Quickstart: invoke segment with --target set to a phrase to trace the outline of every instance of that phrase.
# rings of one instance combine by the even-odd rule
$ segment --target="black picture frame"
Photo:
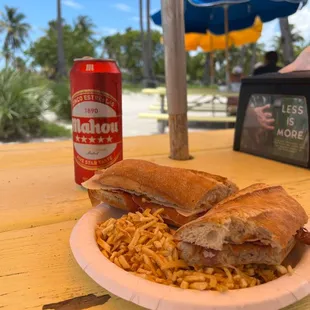
[[[310,125],[310,71],[298,71],[284,74],[278,73],[272,73],[249,77],[243,79],[239,98],[239,102],[237,114],[237,119],[235,127],[235,131],[233,148],[234,150],[269,159],[310,169],[310,140],[309,142]],[[263,154],[250,150],[241,150],[241,139],[245,121],[246,113],[252,94],[265,95],[274,95],[289,96],[304,97],[306,101],[308,121],[308,159],[307,163],[288,158],[278,158],[269,154]]]

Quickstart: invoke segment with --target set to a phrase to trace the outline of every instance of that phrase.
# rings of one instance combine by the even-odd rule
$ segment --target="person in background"
[[[239,66],[235,66],[232,71],[232,73],[230,77],[230,85],[231,91],[235,92],[239,92],[241,87],[241,80],[243,76],[243,69]]]
[[[265,64],[259,67],[254,70],[253,75],[257,75],[269,73],[277,72],[282,68],[278,66],[277,65],[278,59],[278,55],[276,51],[270,51],[265,54]]]

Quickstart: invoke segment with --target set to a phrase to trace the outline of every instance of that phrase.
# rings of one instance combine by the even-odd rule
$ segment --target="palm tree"
[[[253,43],[249,46],[251,46],[251,53],[252,51],[251,59],[250,72],[252,73],[254,71],[256,63],[257,63],[257,44],[255,43]]]
[[[26,62],[23,58],[19,57],[16,57],[14,60],[14,64],[16,65],[14,65],[17,70],[22,72],[26,71]]]
[[[243,46],[241,46],[240,50],[240,54],[239,63],[238,61],[239,66],[244,67],[244,60],[246,53],[246,47],[244,44]]]
[[[207,85],[215,83],[214,82],[213,68],[210,67],[214,65],[211,62],[212,59],[211,58],[213,57],[212,52],[208,52],[210,53],[204,53],[205,59],[204,65],[204,69],[203,80],[202,79],[203,85]]]
[[[65,58],[64,51],[63,32],[62,26],[61,7],[61,0],[57,0],[57,33],[58,33],[57,50],[58,62],[57,69],[57,73],[59,77],[61,77],[66,75]]]
[[[154,78],[152,62],[152,33],[150,23],[150,0],[146,0],[146,8],[147,28],[147,58],[146,56],[147,61],[148,73],[149,82],[149,86],[154,86]]]
[[[293,62],[294,58],[293,41],[290,25],[287,17],[283,18],[279,19],[281,34],[282,38],[282,44],[283,56],[284,64],[286,65],[292,62]]]
[[[300,52],[304,47],[305,40],[294,27],[294,25],[285,23],[288,21],[282,21],[281,35],[275,37],[273,45],[274,49],[278,52],[281,65],[285,65],[291,62],[298,56]],[[291,47],[293,50],[292,52]],[[281,21],[280,24],[281,26]],[[283,32],[282,30],[283,27]]]
[[[148,76],[149,72],[148,65],[148,61],[146,47],[145,41],[144,28],[143,23],[144,25],[143,14],[143,0],[139,0],[139,9],[140,25],[141,41],[142,51],[143,69],[143,83],[146,87],[148,83]]]
[[[18,12],[16,8],[5,6],[5,12],[0,12],[0,32],[5,32],[5,37],[2,49],[3,54],[5,58],[6,66],[8,66],[10,60],[14,59],[16,51],[20,49],[25,42],[25,40],[28,36],[30,28],[31,28],[29,24],[24,22],[25,16],[24,14]]]
[[[81,36],[82,37],[87,38],[91,37],[94,33],[93,29],[95,26],[92,21],[88,16],[86,16],[80,15],[82,16],[78,16],[75,23],[75,29]]]

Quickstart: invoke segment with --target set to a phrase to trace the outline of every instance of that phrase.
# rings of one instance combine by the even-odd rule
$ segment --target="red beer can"
[[[80,59],[76,59],[70,73],[71,96],[72,118],[72,129],[74,154],[75,182],[80,184],[93,176],[96,170],[107,168],[123,158],[122,135],[122,96],[121,73],[115,61],[89,58],[84,58]]]

